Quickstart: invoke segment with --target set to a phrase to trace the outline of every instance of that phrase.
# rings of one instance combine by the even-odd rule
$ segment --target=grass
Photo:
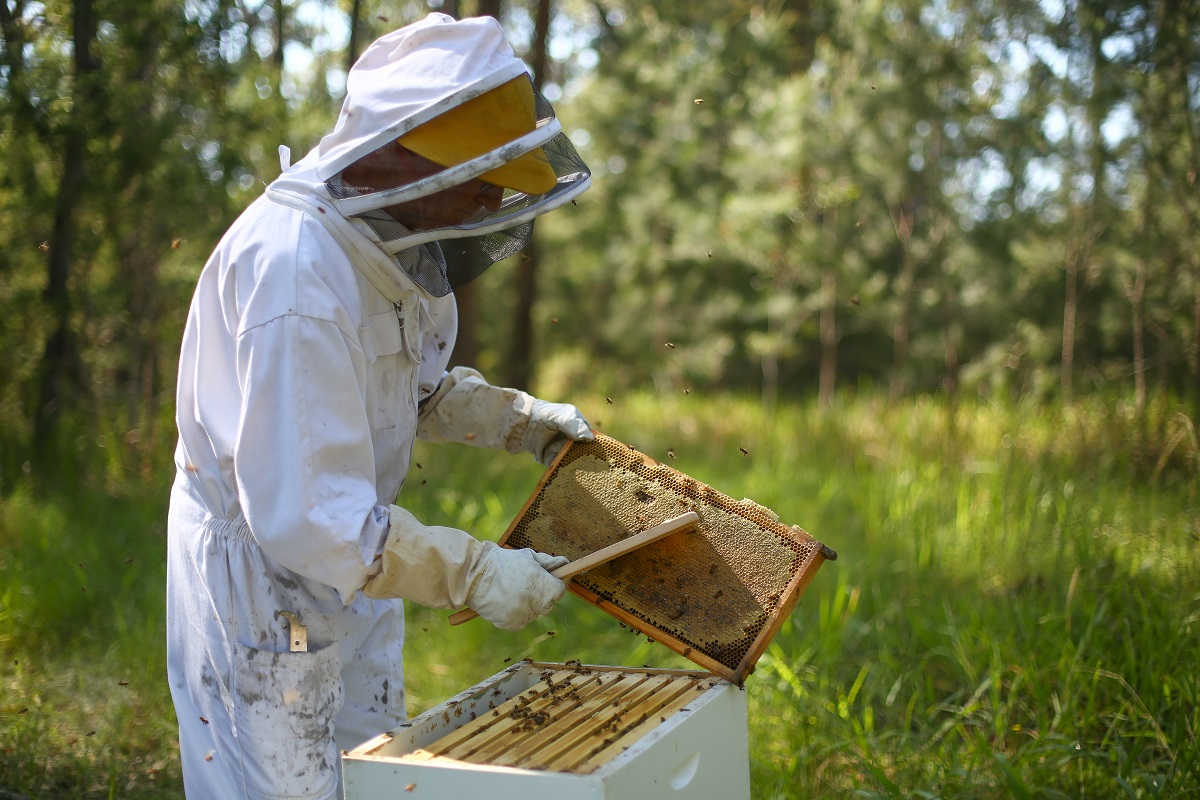
[[[1200,516],[1196,443],[1187,420],[1162,403],[1144,427],[1121,405],[1089,399],[1069,409],[917,399],[893,404],[877,397],[844,398],[828,411],[810,403],[780,406],[769,418],[750,399],[643,395],[582,404],[603,430],[735,497],[751,497],[836,549],[747,682],[754,798],[865,797],[1159,798],[1200,797],[1200,629]],[[164,671],[162,598],[166,480],[135,484],[124,469],[116,482],[111,451],[102,476],[87,473],[51,491],[37,473],[14,482],[0,502],[0,788],[30,797],[178,797],[179,767]],[[689,665],[570,596],[552,614],[516,634],[479,623],[448,629],[444,612],[409,607],[408,705],[414,715],[522,657],[615,664]],[[402,501],[420,517],[495,538],[520,508],[541,472],[533,462],[458,446],[421,447]]]

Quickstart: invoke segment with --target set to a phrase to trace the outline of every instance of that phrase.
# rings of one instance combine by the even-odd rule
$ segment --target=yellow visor
[[[519,76],[420,125],[398,139],[400,145],[444,167],[451,167],[482,155],[535,130],[537,122],[533,89],[527,76]],[[556,186],[557,177],[543,150],[539,147],[479,176],[483,180],[498,186],[533,195],[545,194]]]

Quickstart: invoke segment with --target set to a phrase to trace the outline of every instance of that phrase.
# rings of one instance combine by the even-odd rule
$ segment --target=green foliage
[[[676,393],[579,398],[602,429],[735,497],[750,496],[836,549],[747,681],[754,798],[929,796],[933,797],[1181,797],[1200,789],[1200,768],[1193,734],[1200,722],[1197,680],[1200,558],[1196,549],[1200,450],[1168,400],[1153,403],[1159,458],[1138,456],[1131,445],[1143,440],[1131,405],[1095,400],[1070,407],[916,399],[892,404],[877,396],[840,396],[832,409],[784,402],[771,413],[743,396]],[[169,454],[159,451],[153,480],[97,481],[119,461],[93,441],[71,468],[26,474],[0,501],[0,787],[35,797],[178,797],[179,767],[165,673],[162,592]],[[478,623],[449,629],[443,612],[410,606],[406,673],[410,714],[419,713],[520,658],[679,667],[690,663],[570,596],[552,614],[515,634]],[[539,466],[525,459],[457,445],[421,446],[400,501],[429,523],[458,525],[490,539],[501,535],[540,477]]]
[[[1074,397],[1078,386],[1133,389],[1144,414],[1147,382],[1193,397],[1200,382],[1196,319],[1200,289],[1197,113],[1193,87],[1197,73],[1196,8],[1156,4],[895,2],[584,3],[555,3],[547,89],[596,175],[591,193],[540,222],[540,294],[535,309],[541,381],[552,380],[566,364],[611,386],[732,386],[773,399],[818,388],[827,402],[838,387],[887,385],[894,396],[938,389]],[[173,433],[158,422],[168,408],[175,356],[193,279],[222,231],[277,173],[277,144],[300,156],[332,124],[350,57],[346,14],[358,13],[354,47],[428,12],[425,3],[264,3],[80,0],[9,2],[4,5],[0,70],[0,227],[7,237],[0,257],[0,435],[18,464],[121,415],[125,434],[146,444]],[[480,282],[480,367],[503,374],[516,300],[511,267],[499,266]],[[532,5],[503,3],[501,15],[520,54],[532,47]],[[92,9],[91,70],[75,64],[74,19]],[[63,430],[34,442],[35,424]],[[79,165],[63,156],[66,144],[79,144]]]

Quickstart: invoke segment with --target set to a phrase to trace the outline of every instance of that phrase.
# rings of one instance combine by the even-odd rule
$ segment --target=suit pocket
[[[363,333],[364,350],[367,356],[367,402],[372,432],[395,429],[401,408],[408,412],[413,402],[414,362],[408,353],[400,321],[393,310],[383,313],[372,315]]]
[[[238,750],[241,754],[250,796],[264,800],[329,797],[336,787],[338,756],[334,739],[334,719],[343,704],[340,657],[336,644],[318,651],[303,653],[265,651],[233,643],[233,696]]]

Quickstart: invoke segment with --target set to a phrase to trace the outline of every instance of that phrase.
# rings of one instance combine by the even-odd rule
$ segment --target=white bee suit
[[[220,242],[200,275],[184,333],[178,379],[176,468],[168,526],[168,673],[179,722],[185,786],[190,798],[329,798],[338,794],[338,751],[395,726],[406,717],[402,672],[403,610],[399,596],[448,609],[475,600],[484,616],[505,627],[519,627],[561,596],[561,583],[545,572],[563,561],[527,551],[502,551],[461,531],[425,526],[393,504],[408,471],[413,440],[458,441],[550,458],[565,434],[579,439],[590,435],[574,407],[543,403],[521,392],[490,386],[473,370],[445,372],[458,324],[453,296],[436,297],[409,280],[404,265],[436,256],[436,244],[389,255],[369,226],[339,214],[324,181],[395,134],[415,111],[444,100],[453,86],[477,83],[519,65],[491,19],[450,23],[449,17],[435,15],[372,44],[359,64],[396,58],[436,26],[442,26],[441,65],[429,60],[415,73],[378,73],[390,86],[347,99],[338,127],[243,213]],[[300,619],[308,651],[294,652],[285,610]],[[371,107],[370,124],[363,127],[362,101]]]

